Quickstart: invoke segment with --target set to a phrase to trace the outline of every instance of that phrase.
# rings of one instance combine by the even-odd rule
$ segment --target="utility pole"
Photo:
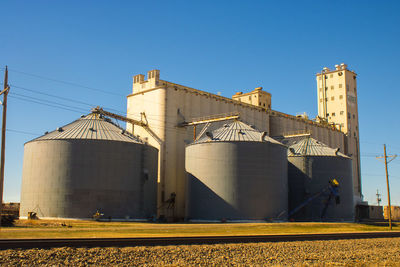
[[[377,157],[377,159],[381,159],[384,158],[385,167],[386,175],[387,190],[388,200],[388,212],[389,226],[390,230],[392,230],[391,211],[390,193],[389,180],[388,169],[387,164],[389,163],[397,157],[397,155],[395,155],[387,156],[386,150],[386,146],[384,143],[384,156],[382,157]],[[391,158],[388,162],[387,158]]]
[[[0,178],[0,202],[1,200],[0,207],[0,228],[1,226],[2,209],[3,201],[4,181],[5,159],[5,147],[6,127],[6,123],[7,101],[7,96],[9,92],[10,88],[8,84],[8,69],[6,65],[5,71],[4,84],[4,89],[0,93],[1,96],[3,93],[3,101],[2,106],[3,104],[2,125],[1,147]]]

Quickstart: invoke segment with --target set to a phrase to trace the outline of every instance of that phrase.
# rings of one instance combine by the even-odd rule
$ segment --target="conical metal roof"
[[[337,156],[344,157],[348,158],[349,157],[339,152],[339,149],[334,149],[320,142],[315,139],[310,137],[307,137],[303,139],[290,146],[289,147],[288,152],[288,156]]]
[[[210,132],[207,132],[201,136],[193,144],[208,142],[234,142],[238,141],[243,142],[269,142],[278,144],[282,144],[277,141],[271,138],[264,133],[259,131],[244,123],[240,121],[233,121],[233,122],[226,124],[222,127]]]
[[[91,113],[91,114],[84,116],[77,120],[69,124],[62,127],[57,128],[55,131],[49,132],[44,135],[31,141],[53,140],[70,139],[104,140],[121,141],[125,142],[142,143],[139,139],[124,130],[111,122],[109,119],[103,117],[98,114]]]

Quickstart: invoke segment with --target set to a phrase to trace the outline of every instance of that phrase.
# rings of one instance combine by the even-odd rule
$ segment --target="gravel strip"
[[[168,265],[177,266],[200,265],[234,266],[239,265],[327,265],[351,266],[358,265],[400,266],[400,238],[380,238],[374,239],[339,240],[333,241],[310,241],[263,243],[233,244],[169,246],[111,248],[68,248],[70,247],[47,249],[12,249],[0,251],[0,265],[5,266],[56,266],[60,265],[79,266],[91,265],[102,266],[135,266],[139,265],[150,266],[163,266]]]

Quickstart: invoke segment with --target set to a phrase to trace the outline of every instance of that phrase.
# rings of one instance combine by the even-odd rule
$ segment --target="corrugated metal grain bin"
[[[291,216],[292,219],[300,221],[354,221],[354,215],[352,174],[352,159],[338,151],[340,150],[331,148],[309,136],[288,147],[288,154],[289,209],[291,211],[299,207],[303,203],[329,186],[329,181],[335,179],[339,182],[338,193],[340,202],[336,204],[336,198],[329,198],[330,191],[328,190],[313,200],[297,212]]]
[[[239,121],[235,121],[212,132],[208,132],[186,148],[186,170],[188,174],[187,189],[186,217],[190,220],[265,220],[277,218],[281,213],[287,212],[288,205],[287,196],[288,192],[287,183],[287,151],[286,147],[266,135]]]
[[[156,215],[157,181],[157,168],[158,150],[145,144],[115,125],[109,120],[101,117],[97,114],[90,114],[45,135],[26,143],[24,147],[24,155],[20,217],[26,217],[28,212],[36,212],[40,218],[90,218],[98,211],[107,218],[118,219],[143,219]]]

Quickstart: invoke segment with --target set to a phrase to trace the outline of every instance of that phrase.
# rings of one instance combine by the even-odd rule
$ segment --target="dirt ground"
[[[55,266],[59,265],[80,266],[90,265],[103,266],[136,266],[140,265],[151,266],[194,266],[198,265],[205,266],[211,265],[224,266],[249,265],[335,265],[343,266],[366,265],[393,266],[400,266],[400,238],[379,238],[375,239],[340,240],[334,241],[314,241],[263,243],[233,244],[203,245],[161,246],[150,247],[102,248],[74,248],[32,249],[23,250],[19,249],[4,250],[0,251],[0,265],[5,266]]]

